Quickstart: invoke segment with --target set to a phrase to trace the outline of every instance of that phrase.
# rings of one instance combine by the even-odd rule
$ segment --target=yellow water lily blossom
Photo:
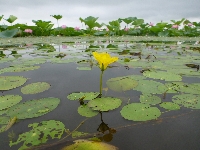
[[[93,53],[94,58],[98,61],[99,65],[99,66],[101,70],[102,71],[106,70],[107,66],[112,63],[118,60],[118,57],[111,57],[110,54],[109,54],[105,52],[102,53],[94,52]]]

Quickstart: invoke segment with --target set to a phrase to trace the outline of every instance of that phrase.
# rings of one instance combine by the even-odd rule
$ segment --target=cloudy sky
[[[200,22],[200,0],[0,0],[0,16],[3,15],[6,20],[11,14],[19,18],[13,23],[26,23],[29,25],[33,25],[32,20],[37,20],[52,21],[52,23],[56,24],[56,20],[49,15],[62,15],[63,17],[59,22],[60,25],[65,25],[73,27],[83,27],[79,19],[80,17],[84,19],[89,16],[99,17],[98,22],[107,24],[109,21],[116,20],[119,18],[135,17],[143,19],[148,23],[151,22],[156,23],[162,21],[170,23],[170,20],[179,20],[183,18],[188,19],[192,21]],[[8,24],[3,18],[0,22],[0,24]]]

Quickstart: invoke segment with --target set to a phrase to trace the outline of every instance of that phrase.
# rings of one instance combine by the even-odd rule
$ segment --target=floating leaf
[[[78,93],[72,93],[67,96],[68,99],[71,100],[78,100],[84,97],[86,97],[82,100],[91,100],[97,97],[100,93],[98,92],[80,92]]]
[[[118,148],[112,145],[106,143],[93,141],[83,140],[78,140],[74,141],[75,143],[69,146],[64,147],[62,150],[118,150]]]
[[[0,74],[7,72],[20,72],[34,70],[40,68],[40,66],[29,66],[31,67],[25,66],[16,66],[12,67],[4,68],[0,70]]]
[[[78,67],[75,69],[82,70],[91,70],[91,67]]]
[[[187,94],[183,94],[181,95],[176,95],[172,97],[172,101],[177,104],[182,105],[185,107],[193,109],[200,109],[200,95]]]
[[[138,86],[133,89],[134,90],[141,91],[142,93],[149,94],[161,94],[165,92],[167,90],[165,89],[161,89],[158,87],[163,86],[165,85],[163,84],[162,83],[151,80],[139,80],[139,82]]]
[[[106,83],[109,88],[114,91],[120,92],[122,91],[126,91],[132,89],[138,85],[138,82],[137,81],[133,79],[128,77],[129,76],[124,76],[126,77],[120,77],[112,78],[108,80],[107,81]]]
[[[49,97],[50,98],[46,98],[35,100],[31,100],[21,103],[18,104],[10,108],[9,109],[6,114],[12,117],[17,116],[18,119],[32,118],[36,117],[41,116],[53,110],[57,107],[60,102],[61,101],[57,98]]]
[[[18,103],[22,100],[22,97],[18,95],[3,95],[5,96],[0,96],[0,110],[2,110],[10,107]]]
[[[97,98],[93,100],[89,101],[87,105],[93,109],[94,110],[101,111],[105,111],[112,110],[117,108],[121,105],[122,101],[121,100],[117,98],[107,97],[100,97],[102,98]]]
[[[40,93],[44,91],[49,89],[51,85],[45,82],[35,82],[37,83],[32,83],[25,86],[21,88],[21,92],[24,94],[33,94]]]
[[[0,90],[8,90],[16,88],[24,84],[27,80],[28,79],[20,76],[0,76]]]
[[[181,107],[177,104],[172,102],[164,102],[160,104],[160,107],[162,107],[169,110],[179,110],[180,108]]]
[[[149,94],[142,94],[144,95],[140,95],[140,102],[142,103],[149,104],[153,105],[161,103],[161,98],[157,96]]]
[[[96,116],[98,113],[98,111],[95,111],[90,108],[86,105],[82,105],[78,107],[78,112],[81,116],[90,117]]]
[[[157,119],[161,114],[160,110],[156,107],[152,107],[148,104],[134,103],[130,103],[132,104],[129,104],[123,107],[121,111],[120,112],[122,116],[126,119],[136,121],[145,121],[155,119]]]
[[[10,118],[5,116],[0,116],[0,124],[8,124],[8,123],[10,120]]]
[[[181,76],[170,72],[162,71],[146,71],[142,74],[145,76],[150,78],[163,80],[168,81],[181,81],[182,79],[182,77]]]
[[[50,136],[53,139],[57,138],[60,139],[65,129],[65,125],[62,122],[53,120],[48,120],[50,121],[43,121],[39,123],[37,123],[29,124],[28,127],[32,127],[32,129],[28,132],[23,133],[19,135],[18,140],[14,142],[12,141],[11,140],[9,145],[12,146],[20,143],[23,142],[23,144],[20,148],[19,150],[26,149],[29,147],[38,145],[47,142]]]

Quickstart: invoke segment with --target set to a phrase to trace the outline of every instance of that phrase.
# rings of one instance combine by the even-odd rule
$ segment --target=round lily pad
[[[61,101],[57,98],[50,97],[48,98],[39,99],[35,100],[31,100],[21,103],[18,104],[8,109],[9,110],[5,113],[9,116],[12,117],[16,116],[19,119],[32,118],[36,117],[41,116],[53,110],[57,107],[60,102]]]
[[[0,96],[0,110],[2,110],[10,107],[18,103],[22,100],[22,97],[18,95],[3,95],[5,96]]]
[[[181,76],[170,72],[162,71],[146,71],[142,74],[145,76],[150,78],[163,80],[168,81],[181,81],[182,79],[182,77]]]
[[[172,101],[177,104],[182,105],[185,107],[193,109],[200,109],[200,95],[187,94],[183,94],[181,95],[176,95],[172,97]]]
[[[21,88],[21,92],[24,94],[33,94],[40,93],[44,91],[49,89],[51,85],[45,82],[35,82],[37,83],[32,83],[25,86]]]
[[[16,88],[24,84],[27,80],[28,79],[21,76],[0,76],[0,90],[8,90]]]
[[[167,90],[162,88],[161,90],[159,87],[165,85],[163,84],[162,83],[151,80],[139,80],[139,83],[137,87],[133,88],[133,90],[141,91],[142,93],[149,94],[162,94]]]
[[[72,93],[67,96],[68,99],[71,100],[79,100],[83,98],[83,100],[91,100],[97,97],[100,93],[98,92],[78,92],[76,93]]]
[[[112,110],[117,108],[121,105],[122,101],[121,100],[117,98],[107,97],[100,97],[102,98],[97,98],[93,100],[89,101],[87,105],[93,109],[93,110],[102,111],[107,111]]]
[[[15,66],[1,69],[0,71],[0,75],[1,73],[10,72],[20,72],[34,70],[40,68],[40,66],[25,66],[21,65],[19,66]]]
[[[122,116],[126,119],[136,121],[145,121],[154,119],[158,118],[161,114],[160,110],[156,107],[152,107],[148,104],[134,103],[130,103],[132,104],[129,104],[123,107],[121,111],[120,112]]]
[[[90,108],[86,105],[82,105],[78,107],[78,112],[81,116],[90,117],[96,116],[98,113],[98,111],[95,111]]]
[[[142,103],[154,105],[161,103],[161,98],[157,96],[149,94],[142,94],[144,95],[140,95],[140,102]]]
[[[130,90],[138,85],[138,82],[137,81],[133,79],[128,77],[129,76],[124,76],[126,77],[120,77],[112,78],[108,80],[107,81],[106,83],[107,85],[111,90],[119,92],[124,91]]]
[[[177,104],[172,102],[164,102],[160,104],[160,107],[170,110],[179,110],[180,108],[181,107]]]

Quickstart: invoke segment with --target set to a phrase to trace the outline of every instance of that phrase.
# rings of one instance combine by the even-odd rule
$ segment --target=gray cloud
[[[56,24],[56,20],[49,16],[57,14],[63,15],[63,19],[59,20],[60,24],[65,24],[69,26],[81,26],[79,19],[79,17],[85,18],[89,16],[99,17],[98,22],[102,22],[107,23],[110,21],[115,20],[119,18],[134,17],[143,18],[147,22],[159,22],[162,20],[168,22],[171,20],[179,20],[183,18],[191,19],[198,22],[200,21],[200,4],[199,0],[181,0],[183,1],[177,0],[141,0],[125,0],[127,1],[119,0],[103,0],[99,1],[87,0],[50,0],[52,1],[44,0],[8,0],[0,0],[0,8],[2,15],[6,16],[3,18],[8,18],[10,14],[18,17],[18,20],[16,20],[16,23],[26,23],[31,24],[33,20],[42,20],[51,21]],[[2,21],[5,23],[7,21]],[[2,24],[1,20],[0,24]]]

